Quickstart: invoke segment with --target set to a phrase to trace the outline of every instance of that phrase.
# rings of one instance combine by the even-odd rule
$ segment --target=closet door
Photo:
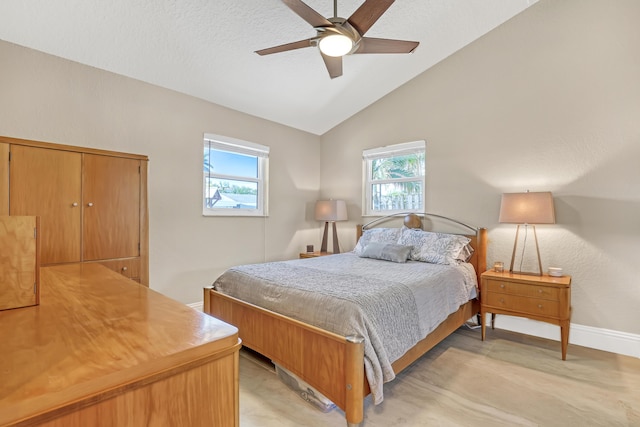
[[[17,145],[11,145],[9,210],[11,215],[40,216],[41,242],[41,264],[79,262],[81,258],[81,175],[82,156],[80,153]]]
[[[9,150],[10,146],[6,143],[0,143],[0,215],[9,215]]]
[[[139,257],[140,227],[140,160],[89,154],[84,154],[82,186],[83,190],[83,257],[85,261],[132,257]]]

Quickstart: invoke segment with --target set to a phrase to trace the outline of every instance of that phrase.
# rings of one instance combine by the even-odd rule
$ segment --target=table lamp
[[[321,248],[321,252],[327,252],[328,228],[329,223],[332,223],[333,231],[333,253],[337,254],[340,253],[336,226],[335,222],[347,220],[346,202],[342,200],[320,200],[316,202],[315,209],[315,219],[319,221],[325,221],[323,238]]]
[[[527,192],[523,193],[506,193],[502,194],[501,204],[499,218],[499,223],[512,223],[517,224],[516,234],[514,243],[509,272],[516,273],[542,276],[542,267],[536,231],[535,224],[555,224],[555,215],[553,199],[551,192]],[[520,225],[532,225],[537,255],[538,269],[538,273],[530,272],[514,271],[514,262],[518,240]],[[522,260],[524,258],[524,246],[523,248]],[[524,244],[526,244],[526,233],[525,240]]]

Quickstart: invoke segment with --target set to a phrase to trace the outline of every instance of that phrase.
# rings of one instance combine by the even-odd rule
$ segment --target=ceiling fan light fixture
[[[340,57],[349,53],[354,48],[354,41],[349,37],[342,34],[330,34],[321,38],[318,45],[321,52],[327,56],[336,57]]]

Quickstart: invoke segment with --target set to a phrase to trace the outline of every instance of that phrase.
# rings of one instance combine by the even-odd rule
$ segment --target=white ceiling
[[[316,32],[279,0],[1,0],[0,5],[0,39],[201,98],[230,108],[320,135],[536,2],[535,0],[397,0],[369,31],[366,36],[419,41],[421,46],[411,55],[355,55],[344,58],[342,78],[330,79],[317,48],[313,47],[261,57],[252,52],[256,50],[312,37]],[[333,16],[333,0],[305,0],[308,5],[326,17]],[[338,15],[347,19],[364,0],[338,0]]]

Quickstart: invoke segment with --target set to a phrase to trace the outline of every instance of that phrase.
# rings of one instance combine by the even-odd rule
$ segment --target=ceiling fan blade
[[[363,37],[360,41],[358,48],[352,53],[357,54],[378,54],[401,53],[411,53],[416,49],[420,42],[399,40]]]
[[[363,36],[388,8],[393,4],[395,0],[367,0],[348,18],[348,22],[358,31],[361,36]]]
[[[321,52],[322,57],[325,63],[327,69],[331,78],[332,79],[338,77],[342,75],[342,57],[333,57],[326,55]]]
[[[290,43],[285,44],[277,46],[256,51],[254,52],[262,56],[286,51],[309,47],[314,45],[313,40],[316,40],[312,38],[313,39],[308,39]]]
[[[334,25],[324,17],[307,5],[300,0],[282,0],[288,7],[313,27],[329,27]]]

